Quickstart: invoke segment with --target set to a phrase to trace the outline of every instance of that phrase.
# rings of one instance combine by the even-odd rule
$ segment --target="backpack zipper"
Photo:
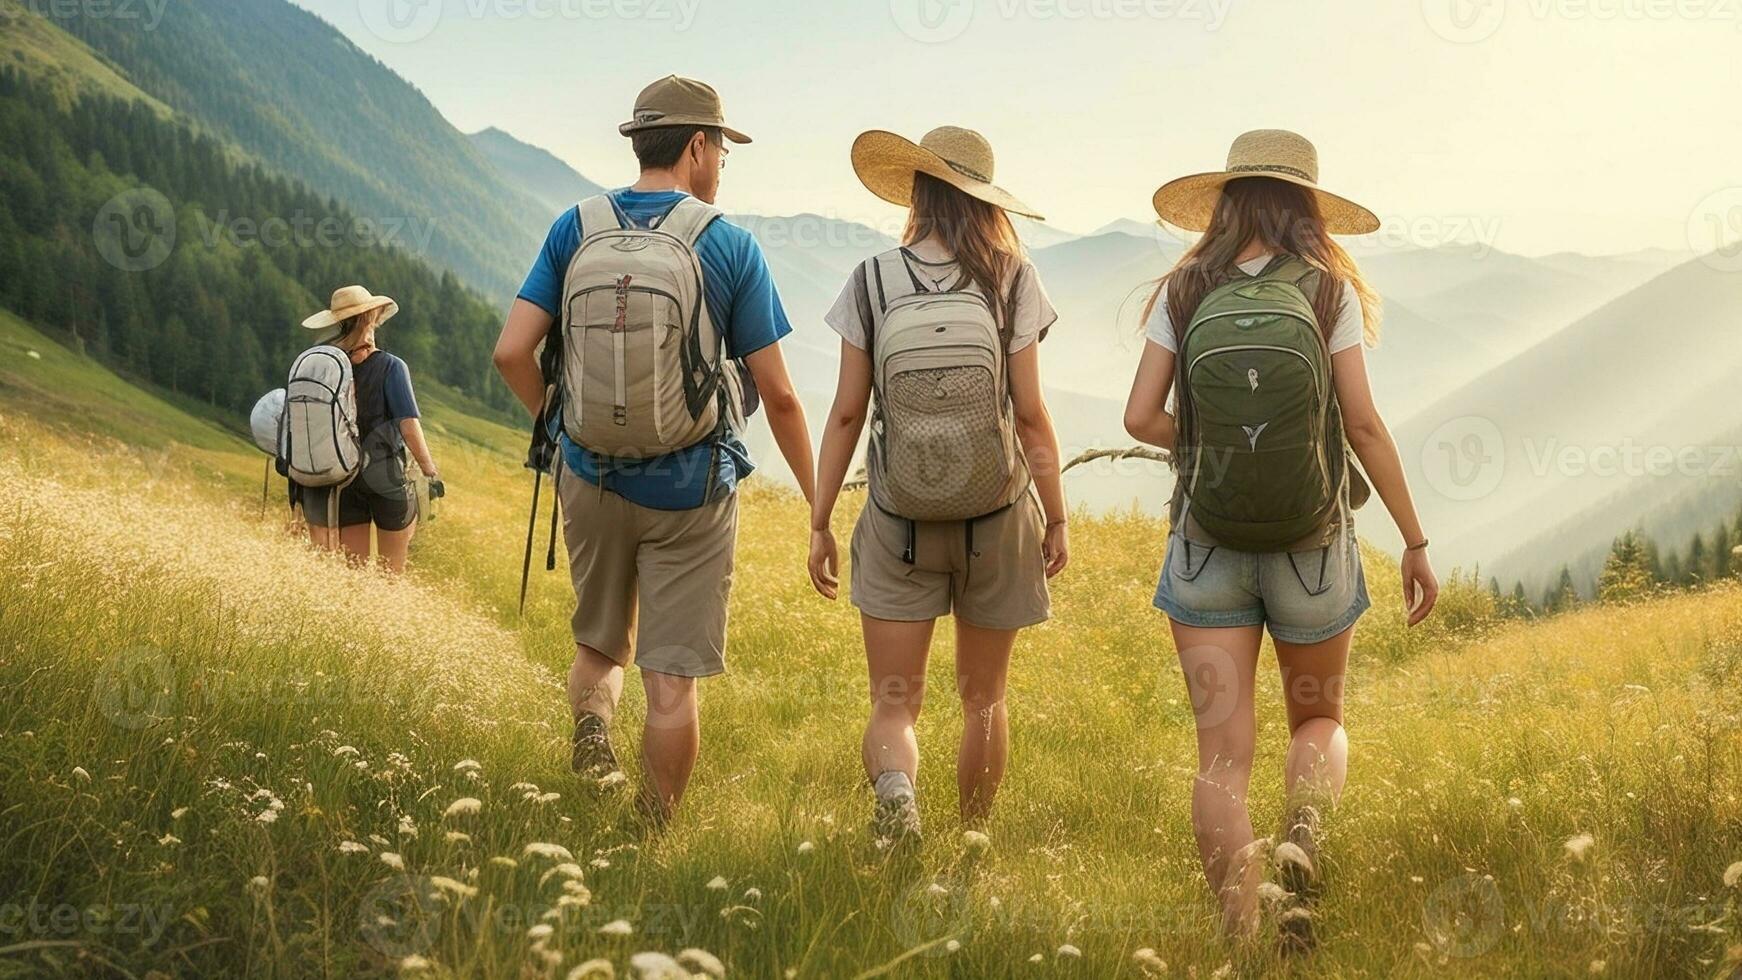
[[[613,347],[615,374],[613,420],[619,427],[627,425],[626,358],[626,347],[625,334],[627,329],[628,295],[633,276],[625,273],[615,282],[615,315],[611,330]]]

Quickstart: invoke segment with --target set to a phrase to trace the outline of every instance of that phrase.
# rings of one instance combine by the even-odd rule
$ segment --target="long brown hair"
[[[1024,257],[1024,248],[1004,210],[971,196],[928,174],[915,172],[910,216],[903,234],[903,244],[909,246],[933,237],[946,248],[968,279],[980,288],[1002,330],[1007,336],[1010,329],[1006,285]]]
[[[1272,252],[1293,254],[1322,273],[1311,305],[1327,340],[1341,312],[1345,282],[1353,284],[1362,309],[1366,343],[1377,343],[1380,319],[1380,301],[1377,293],[1366,283],[1353,259],[1328,233],[1313,194],[1297,185],[1265,177],[1243,177],[1225,183],[1207,231],[1157,284],[1144,310],[1143,323],[1148,321],[1165,286],[1168,311],[1178,341],[1203,297],[1235,275],[1236,259],[1256,239]]]

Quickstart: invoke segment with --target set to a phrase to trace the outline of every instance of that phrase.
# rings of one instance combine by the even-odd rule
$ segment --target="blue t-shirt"
[[[692,509],[732,493],[738,481],[752,472],[755,466],[739,437],[730,433],[719,443],[710,442],[649,460],[625,460],[602,456],[574,444],[553,420],[566,463],[575,474],[642,506],[665,510]],[[749,232],[722,219],[712,222],[695,247],[703,270],[705,301],[713,321],[724,334],[727,355],[741,359],[785,337],[792,330],[759,244]],[[564,279],[582,238],[577,208],[570,208],[557,218],[518,295],[559,319]],[[651,227],[687,195],[678,191],[639,192],[623,188],[610,193],[619,210],[638,227]],[[713,484],[706,482],[711,463],[715,463]]]

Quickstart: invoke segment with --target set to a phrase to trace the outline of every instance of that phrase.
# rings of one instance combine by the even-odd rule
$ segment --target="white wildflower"
[[[182,841],[177,837],[172,834],[166,834],[160,838],[158,842],[161,846],[169,847],[181,845]]]
[[[1737,861],[1729,866],[1725,871],[1722,879],[1725,885],[1733,888],[1742,886],[1742,861]]]
[[[691,974],[669,956],[660,952],[645,951],[633,955],[630,960],[630,968],[639,980],[691,980]]]
[[[566,980],[613,980],[615,973],[614,965],[609,959],[597,958],[582,963],[572,969],[567,975]]]
[[[1568,856],[1577,861],[1583,862],[1594,845],[1594,838],[1589,833],[1582,833],[1567,840],[1563,846]]]
[[[349,745],[341,745],[332,752],[335,757],[355,757],[361,755],[358,749]]]
[[[726,977],[726,968],[718,958],[708,951],[698,948],[687,948],[677,954],[677,962],[689,970],[691,974],[719,979]]]
[[[476,896],[478,892],[477,888],[448,877],[440,876],[430,876],[429,883],[441,891],[462,898],[468,898]]]
[[[1080,949],[1070,944],[1063,944],[1057,948],[1057,956],[1061,958],[1078,959],[1082,956]]]
[[[385,864],[396,871],[403,871],[405,867],[402,856],[397,853],[391,852],[383,852],[379,855],[379,859]]]
[[[602,935],[622,937],[632,935],[633,927],[627,920],[618,919],[607,923],[599,928],[597,932]]]
[[[529,928],[527,932],[527,937],[532,940],[537,941],[545,940],[551,937],[554,933],[554,928],[548,924],[540,923]]]
[[[991,843],[989,836],[982,832],[974,830],[966,830],[962,836],[963,844],[968,852],[972,854],[982,854],[990,849]]]
[[[539,884],[542,889],[551,879],[559,877],[572,880],[584,878],[584,871],[579,865],[571,862],[567,862],[553,866],[540,877]]]
[[[443,819],[452,819],[456,817],[477,815],[483,807],[481,801],[475,798],[465,797],[456,800],[449,805],[443,815]]]
[[[71,772],[77,778],[81,781],[87,783],[91,782],[91,777],[87,770],[82,767],[74,767]]]
[[[725,891],[729,886],[728,880],[721,876],[716,876],[707,883],[705,887],[709,890],[716,891]]]
[[[797,848],[797,853],[803,855],[812,853],[815,849],[814,843],[808,840],[800,843]]]
[[[466,759],[456,763],[453,769],[456,772],[471,772],[481,770],[481,765],[476,760]]]
[[[573,854],[567,848],[557,844],[542,842],[534,842],[526,844],[523,850],[522,857],[540,857],[555,861],[570,862],[574,860]]]
[[[365,845],[355,841],[347,840],[342,842],[337,846],[340,853],[346,854],[367,853],[370,849]]]

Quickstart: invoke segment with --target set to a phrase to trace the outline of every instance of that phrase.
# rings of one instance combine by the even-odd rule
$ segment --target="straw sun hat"
[[[911,206],[915,173],[925,173],[949,184],[971,196],[1009,212],[1044,221],[1034,209],[994,184],[994,153],[984,136],[972,130],[953,126],[941,126],[926,134],[917,144],[895,133],[879,130],[864,132],[853,143],[851,158],[857,176],[872,193],[889,202],[904,207]]]
[[[1329,233],[1353,235],[1372,233],[1380,228],[1380,221],[1370,210],[1318,186],[1318,160],[1315,146],[1303,137],[1287,130],[1253,130],[1237,137],[1230,149],[1225,170],[1181,177],[1162,186],[1153,196],[1154,209],[1163,220],[1191,232],[1207,230],[1223,187],[1230,181],[1244,177],[1267,177],[1306,188],[1316,199]]]
[[[307,329],[318,330],[334,327],[354,316],[379,308],[384,310],[376,326],[385,322],[399,312],[398,303],[389,297],[375,295],[362,286],[352,285],[337,289],[332,295],[328,309],[316,313],[304,320],[302,326]]]

